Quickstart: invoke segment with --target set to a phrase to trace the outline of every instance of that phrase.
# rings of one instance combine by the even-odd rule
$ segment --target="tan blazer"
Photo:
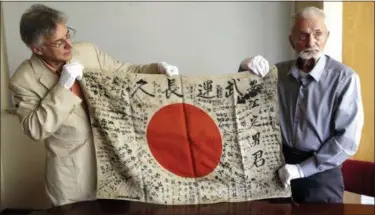
[[[82,100],[69,90],[64,88],[58,84],[58,76],[47,68],[37,56],[33,55],[30,59],[24,61],[17,69],[10,82],[10,88],[14,95],[16,103],[16,113],[21,123],[21,126],[26,135],[35,140],[44,140],[47,153],[45,179],[46,191],[53,205],[57,206],[75,202],[95,199],[96,193],[96,164],[92,133],[88,117],[81,104]],[[157,64],[134,65],[113,60],[110,56],[98,50],[98,48],[92,44],[88,43],[75,43],[73,46],[73,60],[77,60],[82,63],[85,68],[97,68],[111,71],[127,69],[129,72],[146,73],[159,73]]]

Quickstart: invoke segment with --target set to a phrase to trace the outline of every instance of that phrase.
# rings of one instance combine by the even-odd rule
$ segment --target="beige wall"
[[[1,117],[0,122],[2,122],[2,113],[7,104],[6,94],[2,88],[4,88],[2,86],[6,85],[7,76],[3,76],[3,72],[7,72],[5,62],[5,49],[4,44],[5,46],[4,40],[4,36],[3,19],[2,7],[1,6],[2,3],[0,1],[0,8],[1,12],[0,23],[1,31],[0,29],[1,37],[1,47],[0,45],[1,51],[0,49],[1,57],[1,76],[0,80],[1,82],[0,84],[1,88],[0,93],[1,91]],[[0,143],[0,212],[4,208],[4,204],[3,185],[3,176],[2,159],[1,152],[2,154],[1,145]],[[0,131],[2,130],[0,124]],[[2,141],[0,141],[1,144]]]
[[[1,86],[6,86],[8,83],[9,81],[9,77],[10,76],[6,75],[8,71],[7,70],[7,65],[5,41],[5,35],[4,31],[2,7],[1,8],[1,15],[0,19],[1,25],[1,69],[2,73],[1,74]],[[10,100],[10,96],[9,95],[6,91],[1,88],[1,110],[5,110],[4,109],[9,107]],[[3,72],[4,70],[4,74]]]
[[[48,204],[44,191],[43,181],[44,169],[44,160],[45,158],[44,147],[42,143],[32,141],[24,135],[20,128],[19,122],[15,116],[6,113],[2,113],[1,118],[1,124],[2,128],[1,133],[2,168],[3,178],[3,190],[2,190],[4,197],[2,204],[8,208],[45,208]]]
[[[1,11],[0,21],[1,25],[1,31],[0,29],[1,37],[1,51],[0,49],[1,55],[1,79],[0,77],[1,84],[0,82],[1,90],[1,116],[0,123],[1,121],[0,130],[1,131],[5,129],[2,125],[3,125],[3,113],[4,109],[8,107],[9,103],[9,96],[3,88],[3,86],[6,86],[10,77],[6,75],[7,69],[5,47],[4,34],[3,15],[2,11],[2,7],[0,7]],[[3,174],[2,153],[2,148],[0,143],[0,197],[0,211],[5,208],[4,193],[4,182]],[[0,139],[2,135],[0,133]],[[2,4],[1,1],[0,4]]]
[[[7,88],[9,80],[9,74],[7,68],[6,52],[4,32],[3,17],[1,17],[1,103],[1,136],[0,155],[1,177],[1,209],[8,208],[44,208],[49,205],[46,197],[44,193],[43,179],[44,163],[45,156],[43,143],[32,141],[24,135],[20,128],[18,120],[16,117],[5,112],[4,109],[11,106],[9,91]]]

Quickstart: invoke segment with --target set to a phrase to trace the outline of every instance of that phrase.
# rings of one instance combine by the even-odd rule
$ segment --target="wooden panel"
[[[344,197],[343,200],[344,204],[361,204],[361,195],[354,193],[345,191],[344,193]]]
[[[360,76],[364,109],[365,122],[362,134],[361,143],[358,151],[353,158],[359,160],[374,161],[374,2],[343,2],[343,63],[353,68]]]

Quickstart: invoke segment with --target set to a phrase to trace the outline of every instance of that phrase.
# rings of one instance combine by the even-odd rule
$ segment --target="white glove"
[[[247,71],[251,71],[253,73],[258,76],[263,77],[269,72],[270,67],[268,61],[263,57],[259,55],[257,55],[257,56],[245,58],[241,63],[241,68]]]
[[[170,65],[165,62],[160,62],[162,63],[158,63],[158,68],[160,72],[168,75],[169,76],[179,75],[179,72],[177,67],[172,65]]]
[[[294,179],[303,178],[304,176],[304,174],[298,164],[296,165],[294,165],[286,164],[278,170],[278,174],[281,181],[285,188],[286,187],[290,185],[290,181]]]
[[[61,84],[64,88],[69,89],[72,87],[76,79],[79,80],[81,80],[83,75],[83,72],[84,66],[77,62],[72,62],[74,63],[65,64],[63,67],[61,75],[59,80],[59,84]]]

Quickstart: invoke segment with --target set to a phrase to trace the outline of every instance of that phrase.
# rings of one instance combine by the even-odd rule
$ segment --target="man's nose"
[[[70,39],[66,39],[65,42],[65,48],[68,49],[72,47],[72,43]]]
[[[314,36],[314,34],[310,34],[308,38],[307,44],[305,44],[309,47],[313,47],[316,42],[316,40]]]

